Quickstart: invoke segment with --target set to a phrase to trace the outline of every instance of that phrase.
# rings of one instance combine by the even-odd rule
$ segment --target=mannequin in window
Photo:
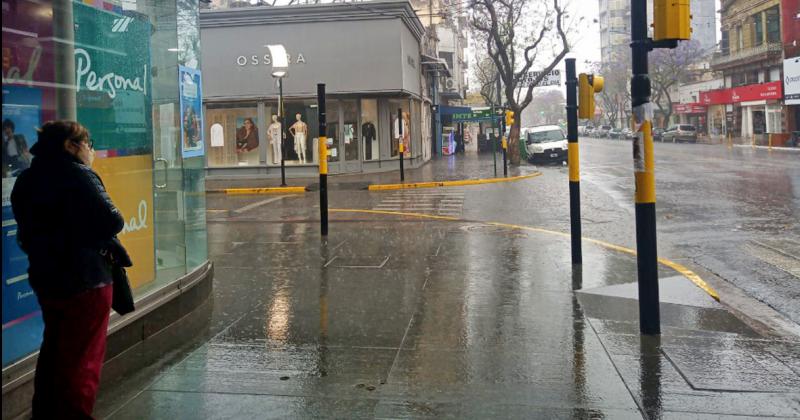
[[[373,123],[368,121],[362,125],[362,136],[365,146],[365,160],[373,160],[372,151],[372,143],[376,137],[376,129]]]
[[[294,137],[294,149],[301,163],[306,163],[306,141],[308,134],[308,125],[302,121],[302,115],[298,112],[296,115],[296,121],[289,129],[290,134]]]
[[[407,112],[403,112],[403,136],[402,140],[404,145],[404,152],[406,157],[409,157],[411,155],[410,146],[410,114]]]
[[[236,134],[236,141],[237,153],[243,153],[248,152],[257,148],[259,144],[258,131],[257,127],[256,127],[252,118],[245,118],[242,126],[237,129]]]
[[[272,115],[272,122],[268,128],[268,134],[272,148],[272,159],[274,164],[280,163],[281,159],[282,145],[281,138],[282,128],[277,115]]]
[[[398,152],[398,144],[402,141],[404,148],[404,156],[410,156],[409,143],[410,138],[409,115],[407,112],[403,112],[402,125],[402,136],[399,132],[399,128],[398,121],[397,117],[394,118],[394,134],[393,138],[397,141],[392,143],[393,150],[391,155],[396,156]]]

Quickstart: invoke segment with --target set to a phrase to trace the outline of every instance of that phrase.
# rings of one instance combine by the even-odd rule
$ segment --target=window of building
[[[740,25],[736,27],[737,47],[737,51],[742,50],[744,47],[744,34],[741,25]]]
[[[767,42],[772,43],[780,42],[781,35],[780,22],[780,16],[779,7],[775,6],[765,11],[766,16]]]
[[[255,166],[259,164],[259,147],[263,140],[263,130],[258,117],[257,103],[236,103],[234,104],[208,104],[206,110],[206,118],[207,136],[209,140],[208,149],[208,167],[249,166]],[[223,135],[220,136],[218,131],[221,127]],[[213,127],[216,132],[212,132]]]
[[[388,100],[389,112],[389,125],[391,133],[390,144],[390,157],[399,157],[399,143],[403,143],[406,157],[411,157],[411,118],[408,100]],[[401,122],[398,122],[398,113],[401,113]]]
[[[378,107],[376,99],[361,99],[361,134],[363,145],[363,158],[365,161],[378,160],[380,156],[378,121]]]
[[[762,13],[756,14],[751,16],[753,31],[752,46],[760,46],[763,42],[764,31],[762,19]]]
[[[722,54],[727,56],[730,52],[729,39],[729,31],[725,30],[724,29],[721,33],[720,49]]]

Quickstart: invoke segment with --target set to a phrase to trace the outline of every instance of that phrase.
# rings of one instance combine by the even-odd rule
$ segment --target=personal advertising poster
[[[41,341],[43,326],[40,308],[28,281],[28,262],[26,254],[21,250],[17,242],[17,226],[10,203],[10,195],[18,174],[29,166],[32,158],[29,151],[37,139],[36,128],[42,124],[42,89],[32,87],[4,84],[2,88],[2,129],[3,133],[2,174],[2,355],[3,366],[21,358],[37,349]],[[18,62],[10,61],[8,66],[15,67]]]
[[[76,28],[75,66],[77,87],[76,95],[78,120],[88,128],[94,141],[96,156],[93,168],[102,178],[111,198],[122,213],[125,220],[124,228],[119,237],[135,264],[127,271],[134,290],[150,282],[155,278],[154,252],[152,146],[152,109],[150,63],[150,43],[151,25],[147,17],[130,11],[120,14],[75,2],[72,7]],[[110,80],[111,74],[115,83],[99,83],[98,80]]]
[[[182,156],[186,158],[196,157],[204,155],[204,134],[202,108],[202,86],[201,71],[183,66],[179,66],[180,106],[181,130]]]

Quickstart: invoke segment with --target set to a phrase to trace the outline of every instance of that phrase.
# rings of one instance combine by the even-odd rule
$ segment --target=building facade
[[[786,121],[787,133],[794,137],[795,146],[800,138],[800,0],[783,0],[781,4],[783,50],[784,52],[783,70],[784,92],[784,104],[786,112]]]
[[[94,166],[127,223],[118,237],[130,252],[134,265],[128,272],[139,310],[123,318],[111,315],[108,359],[159,330],[171,316],[160,313],[158,322],[148,318],[168,303],[182,301],[184,294],[201,284],[207,287],[200,295],[209,296],[211,269],[208,262],[204,173],[205,152],[201,130],[201,76],[197,0],[121,1],[4,0],[2,13],[3,95],[3,258],[3,329],[2,336],[3,390],[3,418],[15,416],[15,411],[29,406],[29,399],[17,399],[14,395],[26,395],[42,337],[43,323],[37,300],[27,281],[28,259],[16,243],[16,223],[8,200],[18,174],[31,163],[30,147],[37,141],[37,130],[45,121],[60,119],[77,120],[90,130],[96,152]],[[127,335],[123,344],[115,339],[124,330]],[[11,137],[17,147],[9,148]]]
[[[598,21],[600,33],[601,49],[601,58],[604,62],[623,59],[630,60],[630,0],[599,0],[599,14]],[[709,53],[715,49],[717,44],[716,34],[717,30],[715,0],[691,0],[690,7],[692,17],[691,24],[692,29],[691,38],[699,43],[701,50]],[[652,0],[648,0],[648,26],[653,20],[653,7]]]
[[[318,172],[318,123],[316,89],[318,83],[326,84],[327,134],[330,144],[329,170],[332,174],[398,170],[399,143],[405,145],[405,159],[410,167],[419,166],[432,157],[431,131],[423,110],[430,109],[430,100],[426,94],[425,61],[421,49],[424,27],[407,1],[380,1],[357,6],[349,4],[326,4],[274,7],[235,8],[202,11],[200,18],[204,57],[210,57],[205,66],[204,96],[208,154],[207,169],[210,176],[251,175],[279,176],[282,154],[288,176],[308,176]],[[282,125],[278,113],[279,87],[271,75],[271,60],[266,44],[281,44],[286,48],[290,60],[288,74],[282,81],[286,120]],[[286,140],[281,144],[281,132]]]
[[[787,129],[783,99],[782,67],[783,63],[783,47],[781,37],[781,9],[779,0],[723,0],[721,6],[722,38],[719,51],[711,60],[712,69],[723,74],[725,84],[723,89],[706,91],[701,94],[701,103],[714,108],[713,114],[708,115],[710,120],[722,120],[720,109],[724,107],[724,125],[726,134],[752,142],[765,144],[772,135],[782,135]]]

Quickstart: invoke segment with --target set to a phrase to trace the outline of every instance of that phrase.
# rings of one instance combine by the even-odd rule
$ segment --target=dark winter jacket
[[[100,178],[92,169],[62,150],[48,150],[42,147],[37,150],[38,143],[30,149],[34,157],[30,168],[24,171],[17,179],[11,194],[12,207],[18,226],[18,240],[23,251],[27,253],[30,265],[28,270],[30,284],[39,297],[65,297],[112,282],[111,267],[108,252],[109,243],[123,228],[124,222],[120,212],[111,201]]]

